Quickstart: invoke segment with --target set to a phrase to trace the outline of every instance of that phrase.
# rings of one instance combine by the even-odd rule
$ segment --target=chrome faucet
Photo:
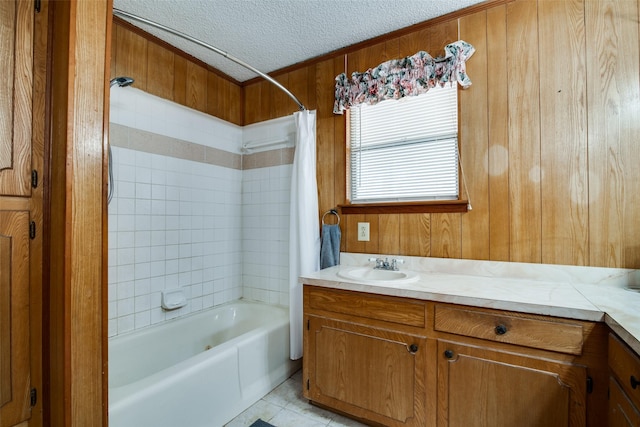
[[[404,260],[400,259],[393,259],[389,262],[388,258],[383,259],[381,258],[369,258],[369,261],[375,261],[375,265],[374,269],[397,271],[399,270],[398,265],[404,263]]]

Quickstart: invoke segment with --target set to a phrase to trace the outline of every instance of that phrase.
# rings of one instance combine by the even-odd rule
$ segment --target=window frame
[[[350,196],[351,186],[350,137],[351,109],[347,110],[344,116],[345,126],[345,203],[337,206],[341,209],[341,214],[386,214],[409,213],[461,213],[468,212],[469,208],[469,204],[468,200],[463,198],[464,182],[464,176],[461,167],[461,151],[460,102],[458,102],[457,108],[458,132],[457,137],[458,159],[458,200],[452,200],[399,201],[391,201],[368,203],[351,203]],[[460,88],[457,87],[458,95]]]

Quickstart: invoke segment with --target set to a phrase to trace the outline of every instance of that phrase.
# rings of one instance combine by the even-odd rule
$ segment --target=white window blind
[[[350,110],[350,199],[352,204],[397,201],[458,200],[458,146],[457,87],[447,85],[443,88],[438,86],[421,95],[386,101],[373,105],[363,104]]]

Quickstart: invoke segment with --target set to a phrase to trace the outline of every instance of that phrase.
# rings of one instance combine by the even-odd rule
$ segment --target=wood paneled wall
[[[445,45],[460,38],[476,46],[476,54],[466,63],[473,87],[460,93],[460,136],[461,158],[473,208],[468,213],[342,215],[343,251],[524,262],[638,268],[640,264],[640,68],[639,14],[640,0],[517,0],[488,2],[484,8],[474,8],[468,14],[421,25],[353,49],[348,49],[272,75],[294,93],[308,109],[317,109],[319,214],[345,202],[345,117],[333,115],[334,77],[341,72],[362,71],[389,59],[410,55],[421,49],[439,56]],[[132,74],[139,88],[244,126],[297,112],[297,105],[271,84],[260,80],[231,85],[220,76],[115,25],[113,75]],[[357,242],[356,223],[370,222],[371,242]]]
[[[134,87],[152,94],[209,114],[238,125],[242,125],[243,119],[243,90],[241,85],[202,63],[158,41],[149,35],[142,36],[123,21],[115,18],[112,33],[112,46],[111,77],[122,76],[129,76],[135,79]]]
[[[638,268],[640,264],[640,93],[638,0],[518,0],[488,8],[359,49],[277,76],[310,108],[317,109],[318,180],[320,213],[345,202],[345,117],[332,115],[334,76],[344,71],[364,70],[389,59],[409,55],[421,49],[438,56],[445,45],[460,38],[474,44],[476,52],[466,65],[473,84],[467,91],[460,91],[460,140],[462,161],[473,209],[463,214],[399,214],[343,215],[343,251],[558,264]],[[286,100],[281,105],[265,81],[245,85],[245,125],[296,111],[293,103]],[[371,242],[357,242],[356,223],[370,222]]]

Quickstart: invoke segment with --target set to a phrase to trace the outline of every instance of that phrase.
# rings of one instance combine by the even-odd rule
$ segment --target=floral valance
[[[336,77],[334,113],[341,114],[350,107],[364,103],[373,104],[386,99],[397,99],[407,96],[419,95],[438,85],[443,86],[447,83],[453,84],[457,82],[464,88],[471,86],[471,80],[467,77],[465,62],[475,51],[474,47],[465,41],[460,40],[445,46],[445,56],[434,58],[424,51],[420,51],[409,57],[387,61],[363,73],[353,72],[349,80],[344,72]]]

